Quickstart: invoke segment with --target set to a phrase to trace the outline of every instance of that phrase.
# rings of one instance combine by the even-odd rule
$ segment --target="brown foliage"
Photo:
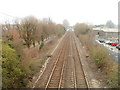
[[[20,38],[19,34],[16,30],[10,29],[12,30],[9,30],[7,34],[8,36],[12,36],[14,41],[18,40]]]

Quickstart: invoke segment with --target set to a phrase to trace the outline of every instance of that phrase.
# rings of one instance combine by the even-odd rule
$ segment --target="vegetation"
[[[31,47],[32,44],[35,48],[36,43],[39,43],[39,45],[41,41],[44,41],[50,38],[51,37],[56,36],[56,37],[64,34],[65,32],[64,26],[61,24],[55,24],[50,18],[46,18],[42,20],[36,19],[38,18],[31,16],[29,16],[24,18],[20,21],[16,20],[13,25],[10,25],[8,21],[5,25],[2,26],[3,34],[4,37],[8,37],[11,40],[16,38],[16,36],[23,40],[24,44],[29,48]],[[14,30],[13,31],[13,32],[10,31]],[[18,34],[19,32],[19,36]],[[16,32],[18,33],[15,33]]]
[[[64,26],[61,24],[55,24],[52,20],[48,19],[39,20],[36,18],[32,16],[29,16],[24,18],[20,21],[18,21],[16,20],[12,25],[8,22],[4,25],[2,27],[3,34],[2,37],[2,60],[3,66],[2,70],[3,76],[2,74],[3,82],[3,88],[13,88],[26,87],[26,86],[32,79],[33,75],[40,71],[40,69],[44,63],[45,61],[44,57],[41,61],[40,56],[43,51],[42,49],[41,52],[40,54],[39,49],[39,48],[41,49],[45,46],[44,44],[46,40],[47,40],[52,37],[60,37],[65,33]],[[37,46],[40,45],[40,47],[38,48],[35,46]]]
[[[66,20],[63,20],[63,23],[65,30],[69,29],[70,27],[68,20],[64,19]]]
[[[8,45],[4,44],[3,43],[2,52],[2,73],[3,71],[2,75],[3,87],[6,88],[21,87],[22,85],[22,87],[26,85],[24,81],[26,77],[26,74],[22,69],[20,65],[21,65],[20,62],[20,60],[16,53],[14,49],[10,48]]]
[[[95,61],[96,64],[98,68],[102,70],[102,71],[106,73],[105,80],[106,78],[106,84],[109,86],[107,87],[113,88],[117,88],[118,86],[118,64],[112,60],[112,58],[109,54],[107,49],[99,45],[95,42],[95,37],[93,36],[95,36],[92,31],[92,29],[86,25],[78,24],[76,24],[74,28],[75,28],[75,33],[79,38],[82,44],[82,45],[86,47],[90,55],[90,58]]]
[[[44,45],[44,43],[42,42],[39,47],[40,50]]]
[[[89,28],[87,24],[83,23],[77,23],[74,27],[76,35],[78,36],[80,34],[87,34],[90,28]]]
[[[104,59],[110,55],[108,54],[107,50],[100,46],[95,46],[97,47],[92,47],[91,49],[91,53],[90,53],[92,57],[93,61],[94,59],[98,67],[99,68],[103,67],[105,63],[104,64]]]
[[[109,19],[106,23],[106,26],[109,28],[115,28],[115,24],[110,20]]]

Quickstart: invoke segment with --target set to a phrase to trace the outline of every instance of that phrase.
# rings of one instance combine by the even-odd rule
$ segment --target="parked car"
[[[112,45],[110,44],[115,43],[111,40],[107,40],[105,43],[109,45]]]
[[[119,43],[116,47],[116,48],[120,50],[120,45]]]
[[[115,46],[119,44],[118,40],[113,40],[111,44],[109,45],[114,46]]]
[[[100,38],[97,40],[101,43],[105,43],[105,39],[104,38]]]
[[[117,43],[111,43],[111,46],[115,46],[119,44]]]
[[[110,44],[113,43],[109,40],[105,40],[105,41],[106,44]]]

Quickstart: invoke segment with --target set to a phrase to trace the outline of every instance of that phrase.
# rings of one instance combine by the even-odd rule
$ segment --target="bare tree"
[[[19,28],[17,28],[19,31],[21,35],[21,36],[24,40],[28,48],[29,48],[32,43],[35,47],[35,36],[37,29],[37,22],[38,22],[36,18],[32,16],[30,16],[25,18],[24,18],[19,25],[16,26]]]
[[[56,34],[56,24],[51,21],[49,21],[48,24],[48,28],[49,36],[47,37],[49,37]]]
[[[48,19],[43,19],[42,21],[35,18],[36,17],[30,16],[28,17],[27,17],[23,19],[19,22],[20,21],[16,22],[17,31],[18,29],[20,36],[25,42],[28,48],[29,48],[32,43],[34,47],[35,45],[36,41],[37,42],[40,44],[41,41],[43,44],[45,39],[50,39],[48,38],[58,34],[59,33],[63,34],[61,32],[61,31],[64,32],[64,26],[62,25],[58,25],[56,24],[51,20],[47,18]]]
[[[69,29],[70,26],[68,20],[64,19],[66,20],[63,20],[63,24],[66,30]]]
[[[65,30],[63,25],[61,24],[57,24],[56,28],[57,26],[57,32],[56,30],[58,37],[59,37],[65,33]]]
[[[38,20],[37,29],[36,30],[35,39],[38,43],[39,45],[40,43],[43,31],[42,25],[42,21]]]
[[[10,22],[9,21],[5,21],[5,24],[2,25],[2,35],[5,36],[7,35],[7,33],[11,28]]]

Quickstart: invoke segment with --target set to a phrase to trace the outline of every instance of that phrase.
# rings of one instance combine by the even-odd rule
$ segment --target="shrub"
[[[108,54],[107,50],[99,46],[95,47],[93,46],[91,50],[90,50],[93,61],[94,59],[99,68],[104,66],[105,62],[105,60],[104,62],[105,58],[109,55]]]
[[[112,88],[120,88],[120,85],[118,85],[119,81],[118,81],[120,78],[120,72],[118,68],[118,64],[116,62],[110,61],[109,61],[108,65],[107,69],[108,68],[107,70],[108,74],[107,81],[109,87]]]
[[[20,87],[23,86],[24,82],[23,82],[25,75],[25,71],[24,73],[20,67],[20,60],[15,52],[15,50],[11,48],[7,45],[1,45],[3,46],[2,49],[2,80],[3,78],[2,82],[3,80],[2,84],[3,82],[3,87],[6,88]]]
[[[42,42],[39,47],[40,50],[44,45],[44,42]]]
[[[77,35],[80,34],[86,34],[90,31],[90,27],[86,24],[84,23],[78,23],[74,26],[75,32]]]

